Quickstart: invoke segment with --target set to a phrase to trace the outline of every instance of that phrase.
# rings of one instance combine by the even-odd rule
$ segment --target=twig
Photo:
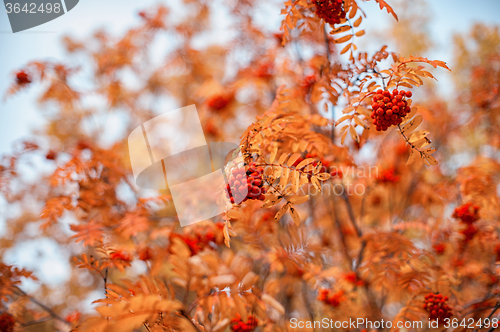
[[[329,44],[328,37],[326,29],[326,24],[324,24],[323,28],[326,51],[326,54],[329,65],[331,61],[330,59],[330,55]]]
[[[497,302],[493,310],[487,318],[489,322],[491,319],[491,318],[496,311],[500,308],[500,302]],[[493,331],[497,328],[498,328],[498,324],[497,327],[491,327],[488,331],[488,332],[492,332]]]
[[[351,222],[356,230],[358,237],[361,237],[362,235],[361,231],[357,225],[355,221],[355,218],[352,206],[345,191],[343,191],[342,196],[342,197],[346,203],[346,205]]]
[[[15,287],[18,292],[25,296],[32,302],[40,307],[52,316],[53,318],[62,322],[71,327],[71,323],[67,321],[60,316],[56,313],[50,308],[37,300],[20,289],[19,287]]]

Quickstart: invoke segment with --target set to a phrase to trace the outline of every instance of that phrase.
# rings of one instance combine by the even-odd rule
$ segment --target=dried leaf
[[[405,124],[404,125],[401,129],[401,133],[403,134],[412,132],[415,129],[419,126],[423,119],[424,118],[420,115],[417,116]]]
[[[354,127],[352,126],[350,126],[349,129],[350,134],[352,138],[355,142],[359,143],[359,136]]]
[[[293,206],[290,206],[290,214],[294,222],[297,227],[300,226],[300,217],[298,213]]]

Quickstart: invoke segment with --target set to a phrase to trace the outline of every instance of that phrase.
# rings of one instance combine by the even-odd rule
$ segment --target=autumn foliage
[[[0,161],[0,197],[7,209],[0,253],[0,331],[138,331],[289,331],[291,318],[304,323],[328,318],[337,321],[362,318],[392,322],[392,327],[380,330],[398,331],[398,322],[425,322],[436,318],[443,329],[448,319],[494,320],[500,313],[499,163],[500,133],[499,129],[500,35],[498,29],[478,24],[470,34],[455,38],[456,56],[452,66],[453,94],[439,93],[443,87],[435,78],[450,70],[445,62],[399,52],[381,44],[375,51],[362,51],[360,40],[369,37],[362,28],[364,20],[390,20],[396,29],[408,27],[408,12],[397,13],[385,0],[299,0],[278,2],[270,20],[281,21],[279,32],[253,20],[267,7],[258,1],[213,2],[186,1],[175,8],[151,7],[138,13],[138,24],[117,37],[101,30],[80,41],[68,36],[62,41],[69,55],[63,62],[35,60],[13,73],[6,100],[39,90],[38,103],[47,122],[30,138],[18,143]],[[207,141],[237,142],[238,148],[230,153],[224,171],[227,185],[216,190],[231,203],[225,214],[185,227],[180,227],[170,190],[142,189],[134,182],[126,136],[135,128],[164,112],[192,104],[196,105]],[[55,286],[12,260],[9,254],[38,239],[51,242],[64,256],[69,273]],[[205,34],[211,30],[220,5],[232,33],[227,42],[213,43]],[[362,8],[376,3],[381,10],[376,17],[367,17]],[[411,35],[395,44],[415,46]],[[479,331],[488,331],[493,325],[473,325]],[[169,50],[156,46],[169,40]],[[351,332],[373,329],[362,325]],[[25,285],[39,285],[26,293]]]

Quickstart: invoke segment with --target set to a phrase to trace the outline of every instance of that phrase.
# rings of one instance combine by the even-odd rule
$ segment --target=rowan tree
[[[394,20],[395,27],[419,35],[406,11],[400,23],[394,10],[385,0],[298,0],[267,4],[240,0],[231,2],[185,1],[179,8],[151,7],[138,13],[142,23],[117,36],[101,30],[83,40],[63,38],[69,58],[59,62],[36,60],[13,73],[7,98],[18,98],[36,86],[40,87],[39,108],[48,122],[29,139],[19,143],[0,161],[0,193],[6,207],[6,230],[0,241],[0,331],[289,331],[291,319],[304,323],[326,318],[338,321],[362,318],[393,323],[387,331],[399,330],[397,322],[422,321],[426,331],[428,319],[437,320],[442,330],[452,317],[460,323],[452,329],[492,331],[500,305],[498,261],[500,257],[498,184],[499,178],[499,82],[500,36],[498,28],[476,25],[469,35],[455,37],[454,95],[439,95],[440,83],[434,79],[449,69],[445,62],[394,51],[382,45],[374,52],[364,52],[359,45],[364,36],[364,20]],[[126,137],[132,130],[166,110],[196,104],[207,141],[237,141],[239,146],[225,166],[230,207],[223,215],[181,228],[169,190],[144,190],[134,183]],[[31,271],[5,263],[5,254],[34,239],[50,239],[68,258],[70,277],[57,287],[50,286]],[[228,26],[227,42],[210,41],[216,15],[222,15]],[[258,19],[281,20],[281,29],[275,31]],[[379,16],[367,17],[362,7],[379,5]],[[33,294],[22,290],[28,278],[40,286]],[[424,50],[430,43],[422,40],[402,50]],[[86,302],[96,291],[101,295],[89,311]],[[240,194],[240,188],[248,185],[249,194]],[[158,58],[158,44],[167,50]],[[387,38],[405,39],[398,32]]]

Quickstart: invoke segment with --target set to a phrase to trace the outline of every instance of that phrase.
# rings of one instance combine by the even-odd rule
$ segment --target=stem
[[[331,63],[330,54],[329,45],[328,36],[326,30],[326,24],[323,25],[324,38],[326,51],[327,59],[329,64]]]
[[[107,288],[108,272],[108,268],[106,268],[105,273],[103,278],[104,282],[105,297],[107,298],[108,297],[107,292]]]
[[[19,287],[15,287],[15,288],[18,292],[24,296],[25,296],[32,302],[40,307],[52,316],[53,318],[62,322],[71,327],[71,323],[67,321],[60,316],[56,313],[50,308],[37,300],[20,289]]]
[[[355,218],[352,206],[345,191],[344,191],[342,195],[342,197],[346,203],[346,205],[351,222],[356,230],[358,237],[361,237],[362,235],[361,231],[357,225],[355,221]]]
[[[493,317],[493,315],[500,307],[500,302],[497,302],[493,310],[487,318],[490,322],[492,315]],[[492,327],[487,331],[490,332],[494,331],[497,327]]]

